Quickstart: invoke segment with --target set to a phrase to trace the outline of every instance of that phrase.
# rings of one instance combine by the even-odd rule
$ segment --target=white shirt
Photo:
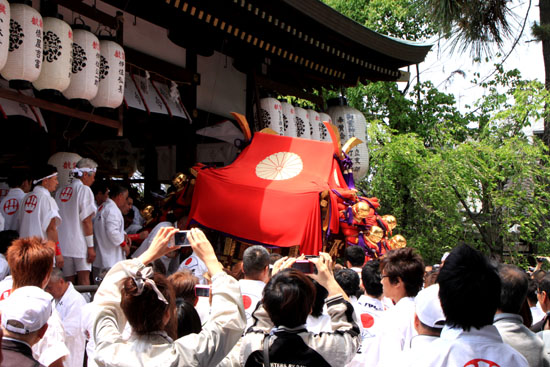
[[[508,345],[503,343],[502,339],[495,326],[491,325],[487,325],[479,329],[473,328],[469,331],[462,331],[455,339],[454,337],[448,338],[444,336],[446,329],[443,329],[441,337],[431,344],[430,353],[426,353],[410,363],[410,366],[434,367],[438,366],[461,367],[480,366],[495,367],[496,365],[501,366],[527,367],[529,362],[518,352]]]
[[[50,317],[47,322],[48,326],[45,334],[37,343],[32,346],[33,357],[43,365],[48,366],[52,363],[61,358],[69,355],[69,350],[65,343],[65,333],[59,314],[54,308]],[[12,280],[10,275],[0,283],[0,311],[1,313],[3,301],[2,300],[7,298],[11,292]]]
[[[122,214],[120,210],[113,200],[107,199],[99,208],[94,221],[94,242],[96,246],[96,258],[92,266],[102,269],[110,268],[116,263],[125,259],[126,257],[123,249],[120,245],[124,242],[124,222]]]
[[[5,226],[5,220],[1,212],[0,213],[0,231],[3,231]]]
[[[86,304],[84,297],[77,291],[75,289],[72,283],[69,283],[69,286],[61,298],[56,304],[56,309],[60,316],[66,334],[65,343],[71,352],[67,359],[64,362],[64,367],[82,367],[84,359],[85,340],[84,336],[81,332],[81,327],[82,309]]]
[[[356,355],[353,359],[347,366],[353,367],[366,366],[373,366],[377,365],[379,356],[379,340],[381,332],[381,321],[385,307],[382,300],[366,295],[361,295],[357,301],[358,321],[362,327],[361,332],[361,345]]]
[[[0,281],[10,274],[10,270],[9,265],[5,257],[5,255],[1,254],[0,255]]]
[[[87,257],[87,246],[83,229],[82,221],[97,212],[93,192],[88,186],[84,185],[80,179],[75,178],[71,184],[60,189],[56,193],[56,201],[62,221],[58,228],[59,244],[61,251],[64,256],[72,257],[81,259]]]
[[[98,312],[98,306],[93,303],[86,303],[82,308],[80,329],[80,333],[81,333],[87,343],[85,348],[87,357],[87,367],[98,367],[94,360],[95,348],[95,341],[93,337],[93,327],[96,316]]]
[[[14,188],[9,190],[8,194],[0,202],[0,213],[3,217],[5,221],[4,230],[18,230],[18,219],[17,221],[19,210],[22,205],[22,200],[25,195],[24,191],[19,188]]]
[[[399,366],[408,366],[415,361],[424,357],[425,354],[429,354],[433,352],[433,343],[440,338],[436,336],[420,335],[415,335],[411,340],[410,348],[403,351],[400,356],[401,364],[400,362]]]
[[[410,342],[413,336],[417,335],[414,325],[415,305],[413,297],[404,297],[395,304],[395,306],[383,313],[380,322],[380,336],[378,340],[379,366],[396,366],[397,360],[402,350],[410,348]]]
[[[265,282],[257,280],[241,279],[239,283],[243,300],[243,304],[245,309],[247,324],[246,328],[248,329],[253,323],[252,313],[254,312],[258,303],[263,297],[262,293],[265,286]]]
[[[207,273],[208,269],[203,261],[193,252],[190,256],[182,261],[178,269],[178,271],[185,269],[189,269],[195,277],[196,276],[199,280],[199,284],[208,284],[207,280],[204,278],[203,274]]]
[[[149,248],[158,231],[164,227],[175,227],[175,224],[167,221],[159,223],[153,228],[148,236],[141,244],[138,248],[131,256],[133,259],[138,257]],[[180,263],[179,260],[180,256],[179,254],[173,257],[169,257],[165,255],[160,258],[160,260],[166,268],[166,272],[165,275],[168,276],[179,270]],[[127,234],[131,232],[126,231]]]
[[[47,239],[47,229],[54,218],[58,227],[61,221],[57,204],[47,189],[40,185],[36,185],[33,191],[24,196],[22,201],[23,205],[18,215],[19,225],[19,233],[20,237],[26,237],[37,236],[43,239]]]

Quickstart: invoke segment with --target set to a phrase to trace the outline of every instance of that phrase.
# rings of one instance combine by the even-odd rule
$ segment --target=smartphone
[[[292,268],[302,272],[305,274],[315,274],[317,273],[317,269],[314,263],[311,262],[307,260],[296,260],[296,261],[292,266]]]
[[[209,297],[210,295],[211,287],[208,285],[195,285],[195,295],[198,297]]]
[[[175,234],[170,241],[169,247],[175,247],[173,246],[180,247],[190,247],[191,245],[187,238],[188,232],[190,231],[186,230],[183,230],[185,231],[179,231],[175,233]]]

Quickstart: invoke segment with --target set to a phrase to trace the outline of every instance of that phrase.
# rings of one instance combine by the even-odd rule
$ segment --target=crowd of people
[[[187,231],[188,253],[174,243],[175,234],[188,224],[184,214],[165,218],[149,229],[143,229],[127,187],[94,183],[97,164],[86,157],[77,163],[71,184],[58,188],[56,168],[46,165],[32,178],[17,172],[10,177],[10,190],[0,203],[0,303],[2,345],[0,366],[12,367],[40,366],[65,367],[100,366],[420,366],[494,367],[501,366],[550,366],[550,275],[539,269],[529,274],[515,265],[497,264],[472,247],[462,244],[443,256],[441,264],[426,267],[421,256],[412,248],[395,249],[376,260],[369,260],[361,246],[348,246],[339,262],[323,251],[317,256],[286,257],[258,245],[248,246],[242,254],[242,261],[225,270],[204,232],[195,227]],[[93,283],[98,284],[97,292],[87,293]]]

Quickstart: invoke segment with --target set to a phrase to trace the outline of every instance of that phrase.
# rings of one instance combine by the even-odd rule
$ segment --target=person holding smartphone
[[[206,265],[212,280],[213,288],[211,317],[198,334],[190,334],[174,340],[167,333],[170,319],[175,318],[175,300],[173,288],[162,274],[153,274],[151,268],[146,265],[178,248],[169,244],[177,229],[170,227],[164,227],[159,230],[149,248],[137,258],[117,263],[108,273],[97,291],[94,302],[99,309],[93,330],[96,347],[95,359],[98,365],[124,367],[165,365],[170,366],[194,365],[199,366],[216,366],[232,348],[241,336],[246,324],[243,304],[237,281],[225,273],[204,233],[198,228],[190,229],[189,240],[194,251]],[[127,318],[134,332],[129,340],[124,340],[119,330]]]
[[[297,259],[284,257],[274,263],[273,276],[264,289],[262,302],[253,314],[255,322],[243,337],[240,355],[240,364],[246,367],[269,365],[271,363],[307,366],[343,366],[351,361],[358,348],[359,340],[359,329],[352,316],[353,309],[344,292],[335,280],[332,271],[332,259],[327,253],[320,253],[320,257],[308,259],[317,268],[317,274],[306,274],[291,267]],[[310,277],[314,279],[328,291],[326,303],[333,327],[331,332],[316,334],[308,331],[305,326],[307,317],[311,312],[316,291]]]

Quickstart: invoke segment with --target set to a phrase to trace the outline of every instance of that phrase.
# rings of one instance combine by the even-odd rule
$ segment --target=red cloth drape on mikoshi
[[[221,168],[208,168],[199,171],[197,178],[189,217],[191,222],[222,232],[245,241],[280,247],[289,247],[299,245],[301,253],[317,255],[322,246],[322,235],[319,196],[320,192],[334,188],[347,188],[334,155],[334,147],[332,143],[260,133],[256,133],[250,144],[231,165]],[[334,197],[331,196],[331,230],[338,232],[338,213]]]

